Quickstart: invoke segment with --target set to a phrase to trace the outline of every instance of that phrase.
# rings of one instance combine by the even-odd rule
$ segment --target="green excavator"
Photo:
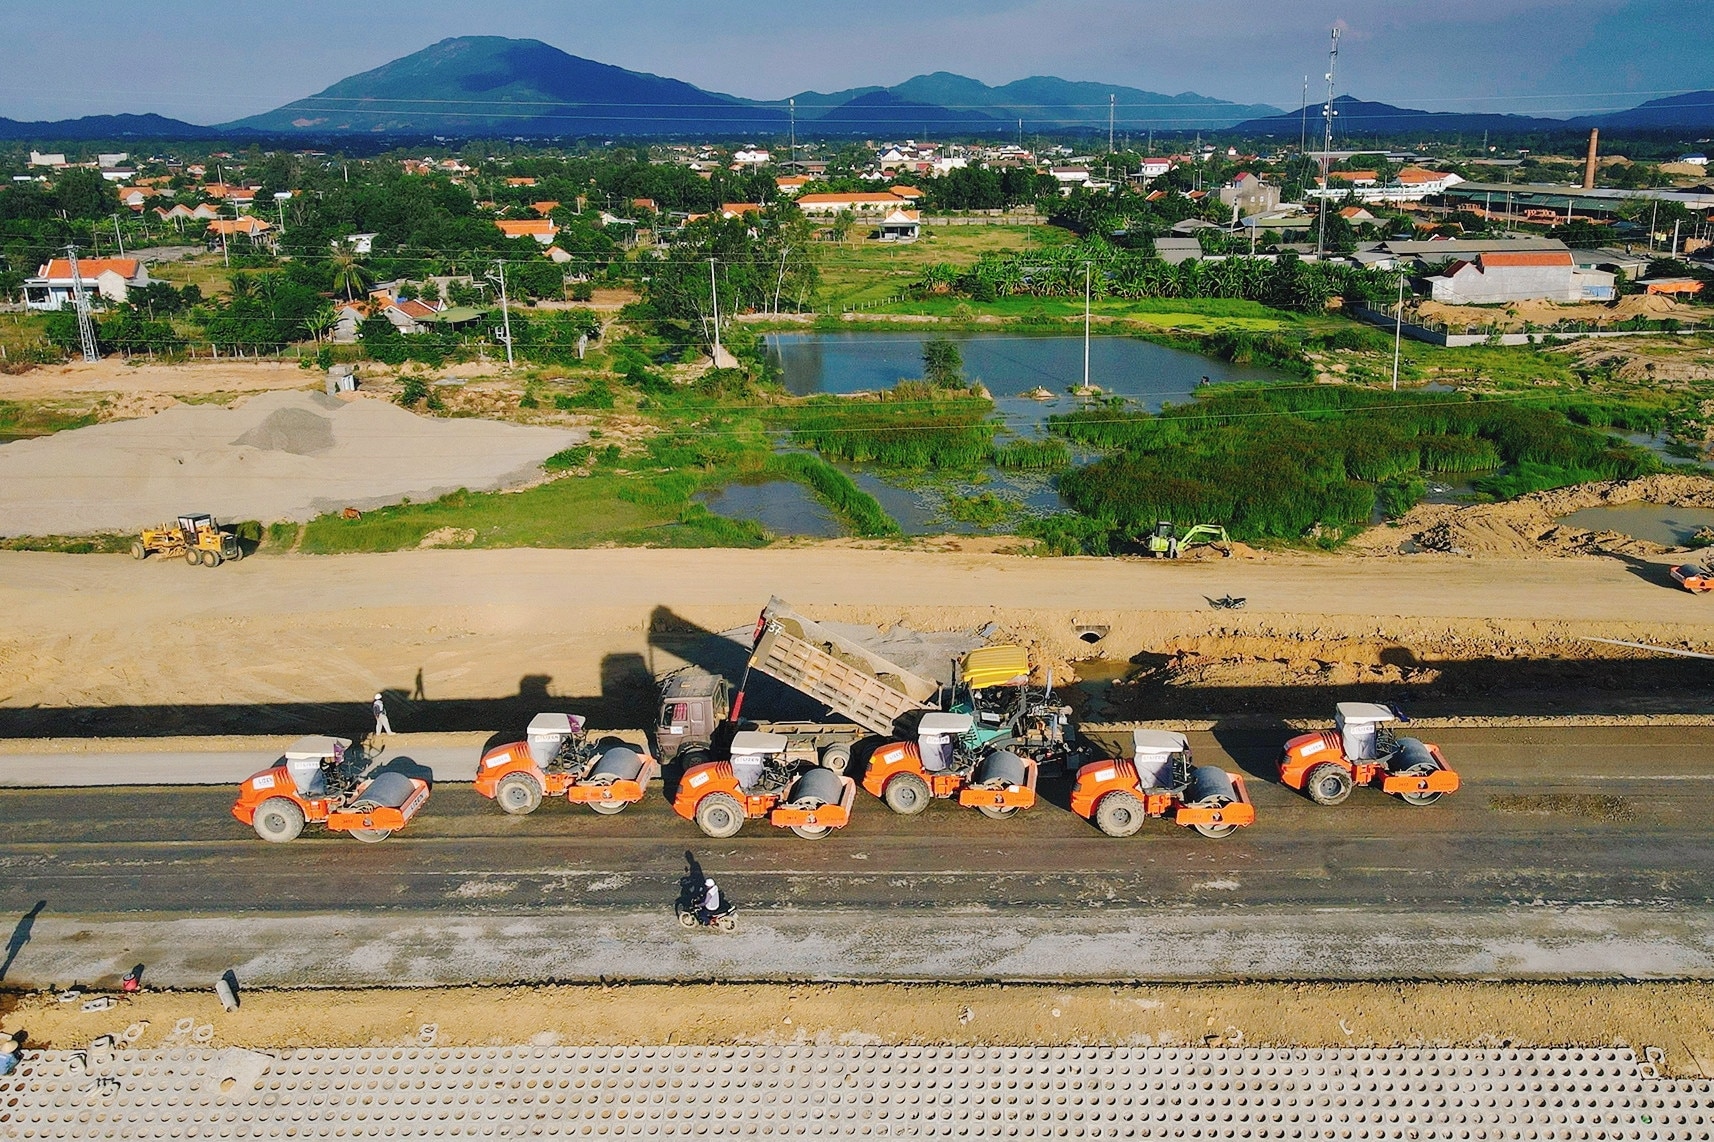
[[[1181,534],[1171,521],[1158,521],[1152,533],[1146,539],[1146,550],[1155,558],[1177,558],[1184,551],[1192,547],[1209,545],[1226,557],[1231,555],[1231,542],[1225,528],[1214,524],[1198,524],[1185,528]]]

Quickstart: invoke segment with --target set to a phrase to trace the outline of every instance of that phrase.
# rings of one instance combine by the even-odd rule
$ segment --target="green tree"
[[[332,288],[336,291],[343,290],[348,300],[354,300],[353,290],[365,290],[374,277],[348,244],[341,242],[334,250],[329,260],[329,265],[332,277]]]
[[[70,219],[79,220],[105,219],[117,211],[119,207],[116,188],[97,171],[81,168],[62,171],[57,177],[54,187],[54,195],[59,207]]]
[[[926,379],[933,385],[940,388],[960,387],[963,382],[963,363],[961,354],[956,344],[946,338],[933,338],[924,343],[922,355]]]

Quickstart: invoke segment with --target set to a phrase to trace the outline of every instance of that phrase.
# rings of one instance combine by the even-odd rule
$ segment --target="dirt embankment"
[[[246,993],[239,1012],[225,1013],[213,993],[145,992],[106,1012],[87,1013],[48,994],[26,995],[0,1026],[28,1032],[28,1044],[41,1048],[79,1048],[98,1035],[137,1029],[136,1047],[150,1049],[193,1040],[174,1031],[185,1020],[212,1030],[212,1045],[268,1049],[417,1045],[430,1024],[438,1046],[527,1045],[676,1045],[821,1044],[1345,1046],[1599,1046],[1660,1047],[1675,1075],[1714,1076],[1714,985],[1703,983],[1619,984],[1260,984],[1212,986],[898,985],[779,985],[725,984],[518,987]]]
[[[1642,556],[1658,555],[1675,549],[1611,531],[1593,531],[1560,523],[1561,517],[1586,508],[1639,503],[1698,508],[1714,507],[1714,480],[1697,476],[1662,474],[1629,481],[1603,482],[1528,494],[1508,502],[1467,506],[1421,504],[1396,521],[1372,529],[1352,542],[1351,549],[1361,555],[1390,555],[1423,551],[1475,556],[1610,554]]]
[[[1563,304],[1545,301],[1518,301],[1499,306],[1464,306],[1428,301],[1418,304],[1416,313],[1427,320],[1459,328],[1500,326],[1504,331],[1523,332],[1527,323],[1541,328],[1564,320],[1596,325],[1610,325],[1637,317],[1652,319],[1676,317],[1689,321],[1698,316],[1691,307],[1660,295],[1633,295],[1612,304],[1573,303]]]

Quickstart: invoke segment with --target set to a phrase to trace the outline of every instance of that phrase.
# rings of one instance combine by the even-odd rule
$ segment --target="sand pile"
[[[178,405],[144,419],[103,424],[0,447],[0,536],[129,531],[191,511],[208,511],[223,520],[299,520],[342,507],[373,508],[408,498],[427,499],[459,489],[492,490],[526,483],[538,476],[543,458],[587,439],[581,430],[528,427],[474,419],[428,419],[381,400],[296,392],[263,394],[234,407]]]
[[[1486,327],[1494,323],[1510,331],[1522,331],[1526,322],[1542,327],[1567,320],[1586,323],[1608,325],[1639,316],[1651,319],[1694,316],[1687,313],[1689,307],[1659,295],[1635,295],[1623,298],[1616,303],[1558,303],[1542,300],[1527,300],[1492,306],[1464,306],[1431,301],[1420,302],[1416,311],[1422,318],[1456,327]]]
[[[1373,529],[1354,545],[1380,552],[1395,550],[1403,535],[1416,549],[1474,555],[1573,554],[1600,551],[1639,555],[1658,554],[1672,549],[1611,531],[1593,531],[1560,523],[1561,517],[1583,509],[1640,502],[1677,507],[1714,507],[1714,480],[1699,476],[1661,474],[1635,480],[1595,483],[1529,494],[1509,502],[1461,507],[1453,505],[1420,505],[1390,526]]]

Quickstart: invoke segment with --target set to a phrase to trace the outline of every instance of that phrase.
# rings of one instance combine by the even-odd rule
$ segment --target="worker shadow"
[[[679,879],[678,886],[677,906],[682,910],[692,910],[701,902],[705,885],[706,873],[692,850],[685,850],[684,855],[686,870]]]
[[[1282,719],[1269,718],[1237,724],[1217,722],[1210,733],[1243,776],[1271,783],[1277,781],[1279,775],[1278,760],[1285,742],[1303,731],[1295,730]],[[1214,764],[1216,759],[1198,757],[1197,764]]]
[[[35,922],[47,905],[46,899],[36,901],[33,907],[18,920],[7,943],[4,960],[0,962],[0,981],[4,981],[18,956],[31,939]]]

